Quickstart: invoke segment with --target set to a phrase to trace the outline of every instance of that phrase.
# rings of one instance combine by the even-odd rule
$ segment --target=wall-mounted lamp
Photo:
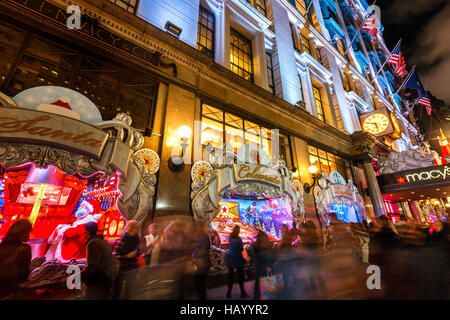
[[[319,171],[318,170],[317,166],[313,165],[311,165],[308,169],[308,170],[312,175],[313,179],[313,183],[314,184],[310,185],[307,183],[304,184],[304,189],[305,193],[310,193],[311,191],[317,183],[320,178],[322,177],[321,173],[316,173]],[[320,227],[321,238],[322,240],[323,241],[322,220],[317,209],[317,205],[316,200],[314,195],[313,194],[314,205],[317,219],[319,223]]]
[[[311,165],[308,169],[308,170],[312,175],[313,179],[313,183],[314,184],[310,185],[307,183],[304,184],[304,190],[306,193],[310,193],[311,189],[315,186],[322,175],[320,174],[321,173],[317,174],[318,170],[317,166],[313,165]]]
[[[179,172],[183,171],[185,165],[184,162],[184,157],[186,150],[188,146],[188,142],[192,132],[190,127],[185,125],[181,126],[178,130],[178,135],[181,140],[180,147],[181,145],[182,152],[181,150],[181,155],[173,155],[169,158],[168,163],[169,168],[173,171],[175,172]]]
[[[169,21],[167,21],[165,27],[166,31],[176,36],[177,37],[179,37],[182,31],[182,29]]]

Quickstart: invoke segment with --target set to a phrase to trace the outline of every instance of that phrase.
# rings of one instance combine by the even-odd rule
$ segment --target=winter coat
[[[28,277],[30,272],[31,252],[31,247],[27,244],[19,242],[2,242],[0,245],[0,298],[3,298],[9,295],[17,292],[20,283],[24,282]]]
[[[113,261],[112,248],[108,242],[98,237],[91,237],[87,243],[87,264],[86,268],[82,271],[81,276],[82,281],[88,285],[92,285],[104,283],[112,280],[113,276]]]
[[[244,261],[244,259],[242,253],[244,249],[243,246],[242,240],[239,236],[238,238],[230,238],[229,242],[228,251],[225,258],[225,265],[229,268],[235,268],[239,269],[243,267]]]

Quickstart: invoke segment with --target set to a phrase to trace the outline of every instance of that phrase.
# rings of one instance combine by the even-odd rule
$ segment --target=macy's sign
[[[407,183],[412,182],[428,180],[437,179],[441,178],[442,180],[446,180],[447,177],[450,177],[450,168],[449,166],[445,166],[444,168],[432,170],[425,171],[417,173],[409,174],[405,176]]]

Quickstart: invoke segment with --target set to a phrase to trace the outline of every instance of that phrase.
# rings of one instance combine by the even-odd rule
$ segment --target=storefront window
[[[236,153],[243,144],[251,144],[259,146],[266,152],[269,157],[272,157],[272,134],[271,130],[256,123],[222,111],[207,104],[202,104],[202,123],[201,142],[204,149],[209,143],[214,147],[222,150],[224,141],[231,146],[232,150]],[[288,137],[282,134],[278,134],[279,140],[279,157],[286,161],[287,167],[292,167],[292,158],[290,150],[290,146]]]
[[[2,25],[0,31],[0,52],[4,51],[0,56],[0,90],[11,96],[15,95],[24,90],[38,86],[62,86],[78,91],[91,100],[98,108],[104,120],[111,120],[120,112],[128,114],[132,117],[133,127],[143,130],[150,126],[151,119],[156,97],[157,83],[146,76],[126,69],[107,59],[97,59],[32,35],[30,40],[16,66],[13,70],[10,65],[18,54],[17,49],[23,46],[24,33]]]
[[[322,96],[319,88],[313,86],[313,91],[316,109],[317,117],[324,122],[325,122],[324,110]]]
[[[349,178],[352,178],[351,166],[349,161],[345,160],[340,157],[333,154],[312,146],[308,146],[310,165],[316,165],[320,173],[326,172],[329,175],[331,171],[336,171],[342,175],[347,182]]]

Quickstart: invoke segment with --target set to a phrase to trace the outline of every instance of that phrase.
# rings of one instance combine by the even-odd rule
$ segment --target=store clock
[[[363,123],[363,127],[364,131],[368,132],[374,135],[377,135],[384,132],[389,126],[389,118],[384,114],[377,113],[372,115],[365,119]]]
[[[363,131],[370,133],[374,135],[385,135],[394,132],[393,124],[392,123],[387,110],[382,108],[381,110],[377,110],[371,113],[361,116],[361,122]]]

